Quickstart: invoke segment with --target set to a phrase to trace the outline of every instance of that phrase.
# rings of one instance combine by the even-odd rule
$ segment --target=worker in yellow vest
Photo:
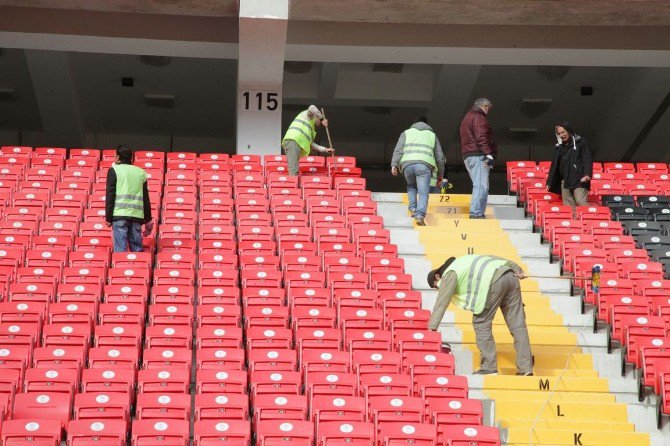
[[[425,226],[424,219],[426,215],[432,172],[436,173],[435,183],[441,183],[444,175],[445,157],[438,139],[430,126],[426,117],[420,115],[411,127],[402,133],[394,149],[391,164],[391,172],[395,177],[401,171],[407,183],[408,207],[411,214],[418,226]]]
[[[322,126],[327,127],[328,123],[319,109],[314,105],[310,105],[308,109],[303,111],[293,120],[286,133],[282,141],[282,147],[287,158],[289,175],[299,175],[299,158],[308,156],[312,150],[321,153],[329,153],[334,152],[332,148],[322,146],[313,142],[316,135],[316,128]]]
[[[451,257],[441,266],[428,274],[427,280],[430,287],[438,289],[438,294],[428,326],[429,330],[437,330],[447,308],[452,301],[457,307],[473,312],[473,323],[477,346],[481,354],[480,368],[474,373],[480,375],[498,375],[496,346],[492,331],[492,325],[495,315],[500,307],[508,328],[513,337],[516,356],[517,375],[533,376],[533,362],[519,280],[526,277],[522,268],[514,262],[499,257],[486,255],[468,255],[457,258]]]
[[[106,184],[106,200],[105,217],[107,226],[113,228],[113,238],[114,252],[126,252],[129,244],[131,252],[139,252],[143,250],[142,241],[142,225],[145,224],[145,233],[151,232],[153,224],[146,172],[141,168],[132,165],[133,157],[133,151],[126,145],[117,146],[115,164],[108,169]]]

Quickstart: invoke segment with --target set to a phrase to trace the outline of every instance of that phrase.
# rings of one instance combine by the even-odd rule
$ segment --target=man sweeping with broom
[[[439,289],[428,328],[436,331],[450,302],[461,308],[473,312],[473,325],[476,337],[476,342],[481,354],[480,368],[474,374],[483,375],[498,375],[496,345],[492,331],[492,323],[499,307],[502,312],[507,326],[513,337],[516,356],[517,375],[529,376],[533,374],[532,356],[521,293],[519,280],[527,277],[525,273],[515,262],[494,256],[484,255],[468,255],[457,258],[451,257],[440,267],[429,272],[427,279],[429,287]]]
[[[314,142],[316,134],[316,128],[322,125],[327,128],[328,122],[324,117],[323,113],[314,105],[310,105],[308,109],[301,112],[293,121],[289,127],[282,141],[282,147],[287,158],[289,175],[297,176],[299,173],[299,160],[301,156],[308,156],[312,150],[321,153],[331,153],[335,150],[329,147],[324,147]]]

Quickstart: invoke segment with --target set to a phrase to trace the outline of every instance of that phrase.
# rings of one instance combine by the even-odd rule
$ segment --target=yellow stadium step
[[[594,393],[572,392],[556,392],[548,393],[545,391],[523,391],[523,397],[524,401],[559,402],[575,402],[598,403],[615,403],[616,399],[614,395],[610,393]],[[503,390],[487,390],[487,396],[497,401],[499,399],[503,400],[508,399],[519,399],[519,395],[517,391]]]
[[[575,344],[577,339],[577,335],[568,331],[564,328],[560,326],[561,330],[553,329],[558,327],[534,327],[532,326],[528,328],[531,345],[551,346],[556,345]],[[493,328],[493,334],[497,344],[513,344],[513,339],[507,328],[498,326]],[[474,330],[462,329],[463,333],[462,343],[475,344],[475,335]]]
[[[547,429],[568,430],[577,432],[580,431],[608,431],[631,432],[635,432],[635,427],[632,423],[624,422],[610,423],[606,422],[590,421],[558,420],[560,419],[550,420],[528,420],[510,419],[501,421],[499,426],[503,428],[522,428],[529,429],[532,427],[535,429]]]
[[[554,368],[546,368],[545,364],[539,363],[536,358],[536,364],[534,368],[534,374],[538,376],[561,376],[581,378],[599,378],[598,372],[594,370],[572,369],[563,370]],[[505,375],[515,375],[517,371],[514,364],[504,365],[499,364],[498,367],[500,374]]]
[[[533,420],[537,418],[546,420],[559,419],[577,421],[587,419],[591,421],[597,421],[613,423],[627,421],[627,408],[625,404],[609,403],[563,402],[527,401],[518,394],[516,399],[504,399],[496,402],[496,418],[503,419],[514,419]]]
[[[431,194],[429,200],[429,207],[442,207],[461,206],[465,206],[469,209],[470,204],[471,196],[470,194]],[[403,195],[403,202],[408,203],[406,195]]]
[[[603,430],[570,430],[548,429],[536,429],[509,427],[508,432],[507,443],[542,445],[550,444],[555,445],[572,445],[607,446],[645,446],[649,445],[649,435],[645,433],[613,431]]]
[[[563,317],[555,313],[547,314],[545,306],[534,306],[529,308],[530,304],[524,300],[526,307],[527,325],[564,327],[563,321]],[[471,322],[472,318],[472,314],[464,311],[460,311],[454,313],[455,319],[455,323],[464,324]],[[506,327],[504,318],[501,312],[499,312],[494,319],[493,324]]]
[[[533,353],[535,360],[535,370],[538,376],[559,376],[564,368],[571,370],[583,370],[591,372],[595,372],[592,362],[590,358],[577,362],[564,355],[551,353],[546,351],[551,349],[546,349],[536,348]],[[509,346],[511,350],[506,352],[501,353],[501,346],[498,346],[498,368],[501,374],[506,375],[516,375],[515,360],[516,356],[512,346]],[[478,351],[473,351],[473,364],[480,364],[480,355]],[[597,377],[597,373],[593,374],[585,377]],[[550,369],[551,374],[544,373]]]
[[[517,376],[498,375],[496,376],[484,376],[484,389],[501,389],[521,391],[531,390],[532,391],[541,390],[567,392],[591,392],[596,393],[609,392],[609,387],[607,379],[595,378],[561,377],[553,376]]]

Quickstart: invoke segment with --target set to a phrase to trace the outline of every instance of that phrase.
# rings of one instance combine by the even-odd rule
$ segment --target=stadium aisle
[[[573,305],[574,315],[569,315],[570,325],[566,324],[566,316],[553,311],[550,297],[542,292],[537,281],[530,278],[521,282],[535,364],[535,376],[516,377],[515,354],[511,336],[499,311],[494,322],[494,335],[497,343],[499,376],[469,376],[471,395],[494,400],[494,423],[504,429],[502,438],[509,444],[560,445],[599,445],[624,444],[632,446],[650,444],[649,434],[635,431],[635,426],[629,418],[626,404],[617,402],[611,389],[620,387],[620,379],[600,378],[589,351],[598,351],[599,335],[590,334],[589,317],[583,317]],[[527,256],[536,254],[529,245],[523,257],[489,207],[486,220],[468,220],[469,195],[431,196],[426,227],[414,227],[430,267],[438,267],[447,257],[465,255],[469,253],[493,254],[516,261],[528,272]],[[458,373],[469,374],[480,364],[470,312],[450,306],[440,328],[444,340],[452,345],[457,358]],[[436,292],[424,291],[424,308],[432,309]],[[414,283],[426,291],[425,276],[413,271],[418,278]],[[571,299],[565,292],[563,298]]]

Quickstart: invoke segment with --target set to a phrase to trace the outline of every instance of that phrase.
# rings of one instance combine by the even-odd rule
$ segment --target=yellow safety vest
[[[306,109],[298,115],[293,121],[289,127],[282,141],[282,143],[287,140],[294,140],[301,148],[301,156],[308,156],[311,150],[311,145],[316,135],[315,124],[315,119],[308,119],[308,113]]]
[[[129,217],[133,218],[144,219],[143,186],[147,179],[146,172],[141,168],[128,164],[118,164],[113,167],[116,174],[116,196],[113,215],[115,217]]]
[[[504,265],[506,261],[494,257],[483,255],[467,255],[458,258],[448,267],[446,271],[454,271],[457,275],[457,285],[455,293],[451,301],[457,306],[463,309],[471,311],[475,314],[480,314],[484,309],[489,291],[493,275],[498,268]]]
[[[411,128],[405,131],[405,141],[403,153],[399,163],[401,167],[408,162],[419,161],[430,165],[434,170],[438,169],[434,155],[434,150],[436,138],[435,134],[429,130],[420,130]]]

